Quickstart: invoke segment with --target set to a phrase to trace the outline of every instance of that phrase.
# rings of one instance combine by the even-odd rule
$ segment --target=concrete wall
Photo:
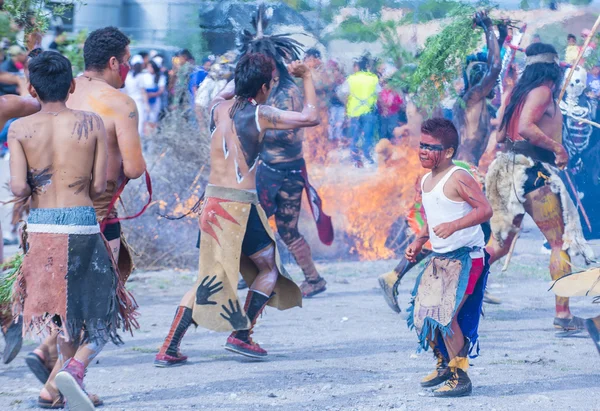
[[[87,2],[84,6],[78,7],[74,14],[74,31],[85,29],[92,31],[99,28],[112,25],[113,26],[122,26],[123,0],[95,0]]]

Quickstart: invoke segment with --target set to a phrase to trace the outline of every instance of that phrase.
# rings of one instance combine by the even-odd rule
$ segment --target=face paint
[[[432,144],[422,143],[422,141],[419,145],[419,149],[421,150],[430,151],[443,151],[444,149],[444,147],[440,144]]]
[[[119,66],[119,72],[121,79],[124,85],[127,76],[130,69],[129,65],[120,63]]]

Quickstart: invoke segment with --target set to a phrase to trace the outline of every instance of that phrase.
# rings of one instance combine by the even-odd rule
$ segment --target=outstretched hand
[[[484,28],[486,28],[492,26],[492,21],[489,17],[486,11],[480,11],[475,14],[473,21],[474,25],[474,26],[478,26]]]

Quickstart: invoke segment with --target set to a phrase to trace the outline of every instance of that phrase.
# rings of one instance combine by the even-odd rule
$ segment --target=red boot
[[[192,309],[183,306],[179,306],[169,332],[159,352],[155,357],[154,366],[164,368],[178,366],[182,365],[187,362],[187,356],[182,355],[179,349],[180,344],[187,330],[192,323]]]
[[[246,314],[250,321],[250,329],[234,331],[228,338],[225,347],[229,351],[253,358],[262,358],[267,356],[267,352],[251,339],[251,334],[258,318],[266,306],[271,297],[267,297],[262,293],[249,289],[244,308]]]

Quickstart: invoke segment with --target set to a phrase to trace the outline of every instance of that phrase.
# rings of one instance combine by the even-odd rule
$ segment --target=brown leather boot
[[[434,397],[458,397],[471,395],[472,389],[472,383],[466,372],[469,366],[467,357],[455,357],[449,362],[450,376],[444,385],[440,388],[434,391]]]
[[[443,355],[438,348],[433,348],[433,352],[437,362],[436,365],[436,369],[431,373],[422,379],[420,383],[422,387],[433,387],[438,385],[448,380],[452,375],[452,374],[448,365],[448,361]]]
[[[326,281],[320,276],[315,267],[310,248],[308,244],[302,236],[288,245],[289,250],[304,273],[305,281],[301,283],[300,288],[304,298],[309,298],[326,290]]]

